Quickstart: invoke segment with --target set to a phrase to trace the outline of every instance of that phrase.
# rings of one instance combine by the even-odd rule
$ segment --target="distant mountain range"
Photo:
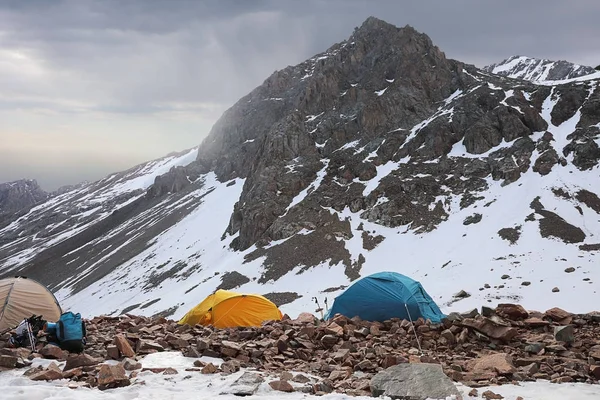
[[[500,75],[518,79],[522,79],[537,83],[567,80],[599,73],[597,70],[591,67],[574,64],[567,61],[554,61],[543,59],[539,59],[522,56],[513,56],[497,64],[493,64],[485,67],[482,70]]]

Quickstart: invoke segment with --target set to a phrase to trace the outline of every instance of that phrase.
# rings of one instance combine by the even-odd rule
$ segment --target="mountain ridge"
[[[198,148],[141,165],[49,200],[0,230],[0,275],[22,273],[47,283],[66,306],[79,307],[91,315],[133,313],[179,316],[218,287],[266,294],[293,315],[312,307],[312,298],[334,296],[361,276],[389,268],[418,279],[445,310],[516,300],[532,308],[544,309],[544,302],[556,302],[575,312],[586,307],[581,295],[594,296],[593,284],[599,273],[592,266],[599,249],[600,201],[593,183],[599,178],[600,93],[597,78],[578,77],[569,82],[543,85],[493,74],[448,58],[427,37],[410,27],[398,28],[377,19],[368,19],[347,39],[300,64],[276,72],[225,112]],[[470,298],[453,296],[464,289]],[[563,272],[573,266],[575,273]]]
[[[546,59],[541,59],[518,55],[514,55],[498,63],[489,65],[482,68],[485,71],[517,79],[522,79],[536,83],[547,81],[560,81],[582,77],[594,74],[598,71],[589,66],[584,66],[572,63],[564,60],[554,61]]]

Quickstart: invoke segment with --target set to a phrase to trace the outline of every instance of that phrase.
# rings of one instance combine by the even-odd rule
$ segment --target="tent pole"
[[[412,329],[416,339],[421,355],[423,354],[419,339],[418,338],[416,330],[414,326],[414,324],[411,317],[410,312],[408,308],[406,303],[405,302],[405,307],[410,320]]]

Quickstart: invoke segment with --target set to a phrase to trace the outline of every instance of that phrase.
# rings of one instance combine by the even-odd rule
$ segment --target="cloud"
[[[94,135],[102,140],[95,150],[102,161],[97,163],[96,176],[107,172],[106,164],[115,160],[108,155],[119,153],[124,137],[129,145],[144,149],[138,157],[123,155],[125,162],[133,163],[199,144],[221,113],[277,70],[300,62],[347,38],[368,16],[373,15],[399,26],[409,24],[428,35],[450,57],[481,66],[517,54],[554,59],[564,59],[594,66],[600,63],[600,28],[596,20],[600,12],[600,3],[594,0],[581,0],[565,7],[563,0],[483,2],[474,0],[402,2],[387,0],[331,0],[327,1],[225,0],[204,2],[192,0],[106,0],[22,1],[4,0],[0,7],[0,153],[9,141],[19,141],[19,135],[37,135],[36,146],[62,145],[66,158],[73,160],[81,147],[72,146]],[[136,140],[143,140],[145,132],[153,137],[154,145],[135,146]],[[59,160],[54,160],[58,165],[52,185],[62,180]],[[33,161],[38,172],[47,169],[46,161]],[[0,176],[0,180],[19,178],[19,169],[13,173]],[[0,163],[0,169],[8,170],[5,157]]]

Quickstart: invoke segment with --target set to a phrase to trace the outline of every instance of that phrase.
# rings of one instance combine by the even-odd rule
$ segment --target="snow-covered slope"
[[[97,182],[85,185],[50,199],[30,209],[28,213],[19,217],[0,230],[0,272],[4,269],[10,269],[23,265],[45,250],[58,245],[67,239],[71,238],[95,225],[144,196],[148,188],[153,184],[156,177],[165,174],[172,168],[186,165],[194,161],[197,154],[197,148],[175,155],[169,156],[140,165],[124,172],[116,173]]]
[[[596,78],[600,77],[600,73],[591,67],[574,64],[566,61],[554,61],[543,59],[539,59],[523,56],[513,56],[501,62],[484,67],[483,70],[496,74],[513,78],[525,80],[538,83],[552,81],[563,81],[594,74],[597,75]]]
[[[291,315],[316,309],[314,298],[323,306],[359,277],[385,270],[398,271],[419,280],[445,312],[516,300],[528,308],[541,309],[559,306],[573,312],[587,312],[599,307],[588,299],[598,297],[600,245],[600,88],[600,77],[589,75],[543,85],[499,76],[445,58],[428,38],[409,27],[400,29],[371,18],[347,40],[299,65],[277,72],[225,113],[199,148],[149,163],[61,195],[41,204],[0,231],[0,274],[25,274],[46,283],[58,296],[65,308],[76,309],[87,316],[109,313],[161,314],[177,318],[218,288],[265,294]],[[471,296],[460,300],[453,296],[462,289]]]
[[[409,226],[390,228],[371,222],[349,208],[339,211],[326,208],[336,219],[348,221],[351,227],[351,238],[336,237],[356,260],[362,254],[365,259],[361,271],[362,276],[384,270],[395,270],[419,280],[445,311],[462,310],[489,303],[518,302],[532,309],[546,309],[556,304],[573,311],[586,312],[595,309],[596,305],[583,300],[599,297],[599,251],[582,251],[581,246],[600,243],[600,207],[577,200],[577,194],[582,191],[597,192],[600,175],[600,167],[584,172],[570,163],[543,176],[529,168],[517,182],[506,186],[490,177],[486,177],[487,189],[476,193],[478,200],[468,207],[461,207],[462,194],[440,196],[449,215],[437,229],[427,233],[418,233]],[[281,307],[291,315],[316,308],[312,298],[317,297],[322,305],[326,297],[330,301],[351,283],[342,262],[331,266],[329,260],[308,270],[301,264],[277,280],[259,283],[265,269],[262,258],[244,262],[257,246],[241,252],[231,251],[228,247],[234,237],[221,240],[222,231],[204,228],[226,226],[230,217],[230,211],[240,195],[243,181],[230,186],[218,182],[209,173],[204,191],[213,190],[204,197],[204,202],[177,224],[156,238],[146,250],[99,281],[73,296],[65,288],[57,293],[67,307],[78,307],[93,315],[103,312],[118,313],[135,306],[134,312],[153,314],[172,307],[173,316],[180,316],[222,284],[224,277],[234,271],[245,277],[232,285],[239,291],[266,293],[294,293],[301,298]],[[567,223],[582,229],[586,236],[584,243],[567,244],[558,237],[542,237],[540,227],[543,216],[535,213],[536,203],[563,218]],[[557,127],[552,124],[549,115],[558,100],[551,93],[546,100],[543,115],[548,118],[549,132],[555,136],[555,150],[562,152],[567,143],[567,137],[578,123],[579,114]],[[156,286],[135,284],[135,282],[149,282],[162,273],[174,268],[178,273]],[[386,238],[372,250],[365,251],[364,234]],[[467,153],[459,141],[451,151],[452,157],[477,157]],[[507,228],[519,236],[515,243],[499,235],[499,231]],[[310,234],[310,230],[304,230],[285,239],[270,243],[271,248],[297,237]],[[452,296],[462,289],[472,296],[459,301]],[[515,145],[515,141],[495,147],[489,154]],[[381,173],[386,175],[402,167],[401,162]],[[318,176],[308,187],[318,188],[322,177]],[[477,223],[465,224],[466,219],[479,214]],[[309,195],[291,202],[292,207],[307,199]],[[380,181],[383,177],[378,175],[371,181]],[[573,273],[564,271],[574,267]]]

